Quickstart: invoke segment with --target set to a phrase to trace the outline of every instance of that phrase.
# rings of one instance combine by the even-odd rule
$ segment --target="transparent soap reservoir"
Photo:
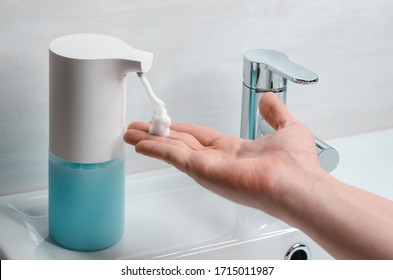
[[[92,164],[84,164],[65,161],[51,153],[49,155],[49,230],[52,239],[64,247],[76,250],[90,251],[102,249],[109,247],[117,243],[121,239],[124,229],[124,195],[125,173],[125,159],[124,155],[118,157],[110,161]]]

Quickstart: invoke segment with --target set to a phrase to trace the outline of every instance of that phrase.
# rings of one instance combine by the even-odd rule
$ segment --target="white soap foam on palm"
[[[169,128],[171,124],[171,120],[167,113],[167,111],[165,107],[165,103],[155,95],[153,91],[149,82],[143,73],[137,73],[143,85],[146,90],[148,96],[154,105],[155,107],[153,116],[151,121],[152,123],[149,129],[149,134],[157,135],[159,136],[168,137],[170,133],[170,129]]]

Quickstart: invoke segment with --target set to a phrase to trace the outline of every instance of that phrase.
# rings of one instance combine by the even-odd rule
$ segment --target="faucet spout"
[[[262,117],[259,112],[259,101],[262,95],[266,92],[274,92],[286,105],[287,84],[287,80],[291,81],[298,84],[312,84],[318,82],[318,75],[290,61],[287,55],[280,52],[272,50],[252,50],[245,53],[244,57],[243,74],[243,90],[242,101],[241,124],[241,138],[253,140],[264,135],[274,132],[274,130]],[[323,141],[316,137],[315,139],[318,156],[321,165],[327,172],[331,172],[337,167],[339,160],[339,153],[333,148]]]

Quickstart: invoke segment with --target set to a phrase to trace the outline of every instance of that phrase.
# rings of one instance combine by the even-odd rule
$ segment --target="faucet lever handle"
[[[267,65],[267,69],[268,69],[295,83],[300,84],[310,84],[318,82],[318,75],[315,73],[299,65],[294,63],[288,59],[277,60],[273,65]]]
[[[243,74],[244,78],[244,82],[247,87],[256,89],[260,89],[265,91],[278,89],[286,86],[286,79],[298,84],[307,84],[316,83],[318,80],[318,75],[312,71],[308,70],[301,66],[290,61],[287,55],[278,51],[262,49],[247,51],[244,56],[244,70]]]

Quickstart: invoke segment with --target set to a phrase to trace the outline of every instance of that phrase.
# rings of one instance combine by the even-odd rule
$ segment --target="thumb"
[[[259,106],[259,110],[263,118],[276,130],[280,129],[295,121],[294,117],[289,111],[287,107],[280,99],[277,95],[271,92],[268,92],[263,95],[260,100]]]

